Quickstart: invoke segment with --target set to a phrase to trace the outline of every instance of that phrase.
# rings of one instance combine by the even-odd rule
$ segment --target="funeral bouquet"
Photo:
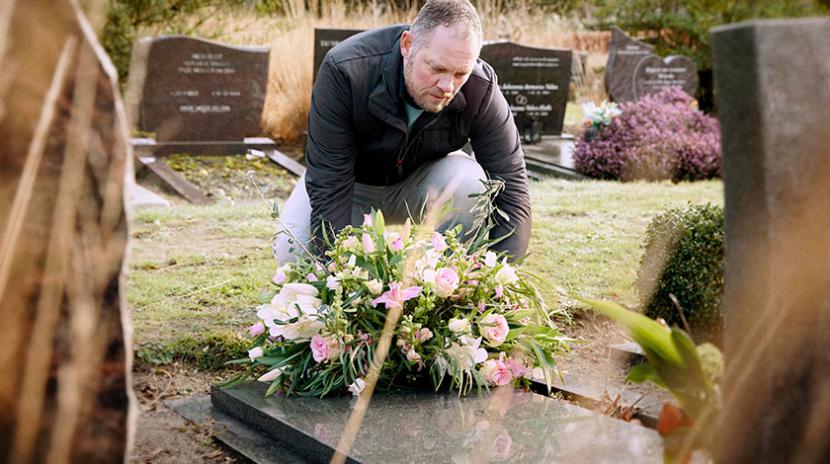
[[[254,377],[271,384],[266,396],[278,391],[305,396],[323,396],[348,390],[357,395],[361,391],[389,311],[400,310],[400,319],[394,330],[391,347],[383,365],[376,388],[428,387],[437,389],[446,384],[464,394],[474,387],[529,384],[531,378],[545,379],[549,386],[555,370],[554,354],[567,348],[568,340],[558,330],[534,283],[535,279],[508,263],[506,257],[487,248],[490,243],[480,237],[461,242],[460,228],[419,237],[421,232],[407,222],[398,232],[386,229],[381,212],[366,215],[361,227],[347,226],[329,242],[323,263],[311,255],[280,267],[273,278],[274,289],[263,296],[262,305],[257,308],[258,322],[249,328],[253,341],[249,357],[231,362],[249,364],[248,369],[227,384]]]

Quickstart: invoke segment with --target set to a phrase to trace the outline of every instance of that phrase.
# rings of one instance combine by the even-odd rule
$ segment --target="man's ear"
[[[410,31],[404,31],[401,37],[400,46],[402,58],[409,59],[413,48],[413,39],[412,35]]]

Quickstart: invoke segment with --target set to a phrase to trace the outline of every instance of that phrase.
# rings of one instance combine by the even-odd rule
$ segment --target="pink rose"
[[[489,343],[493,347],[501,345],[505,340],[509,332],[509,326],[504,316],[499,314],[490,314],[479,321],[479,327],[481,334]]]
[[[497,386],[503,386],[509,384],[513,379],[513,374],[506,364],[506,363],[500,360],[490,359],[485,361],[480,369],[481,373],[490,384]]]
[[[504,360],[505,365],[509,368],[512,373],[514,377],[518,378],[524,376],[528,371],[525,365],[517,360],[509,357]]]
[[[329,349],[329,345],[323,337],[319,335],[314,335],[311,339],[310,345],[312,350],[314,360],[318,363],[326,362],[329,358],[330,353]]]
[[[459,285],[459,277],[456,271],[451,268],[443,267],[436,270],[435,279],[435,290],[437,295],[441,297],[447,297],[451,295]]]

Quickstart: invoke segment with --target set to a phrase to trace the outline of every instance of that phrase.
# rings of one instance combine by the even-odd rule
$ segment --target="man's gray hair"
[[[483,36],[480,18],[474,6],[467,0],[428,0],[426,4],[422,7],[412,24],[410,31],[414,38],[414,44],[416,49],[428,41],[429,34],[439,26],[449,27],[459,23],[465,25],[465,37],[475,37],[480,44]]]

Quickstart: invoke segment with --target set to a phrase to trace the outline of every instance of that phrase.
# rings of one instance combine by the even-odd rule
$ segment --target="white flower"
[[[320,299],[313,296],[303,295],[298,295],[296,300],[293,304],[304,314],[317,314],[319,309],[322,305],[322,301]]]
[[[336,277],[332,276],[328,276],[326,280],[326,287],[332,290],[336,291],[340,289],[340,285]]]
[[[373,279],[373,280],[365,282],[366,287],[372,295],[379,295],[382,291],[383,287],[383,283],[378,279]]]
[[[359,396],[362,391],[364,390],[365,386],[365,380],[358,378],[353,383],[348,386],[348,390],[355,396]]]
[[[277,325],[273,320],[284,321],[300,316],[298,310],[293,306],[289,308],[283,302],[279,302],[260,306],[257,312],[257,317],[263,320],[266,327],[271,328]]]
[[[484,264],[489,267],[495,267],[497,263],[497,254],[492,251],[487,251],[484,256]]]
[[[353,268],[356,264],[356,254],[355,256],[354,254],[350,256],[348,261],[347,263],[348,267]]]
[[[271,328],[269,332],[271,336],[281,336],[287,340],[298,340],[309,339],[315,335],[319,334],[324,325],[321,321],[304,316],[298,321],[294,323],[276,326]]]
[[[263,356],[264,354],[263,349],[260,347],[256,347],[248,351],[249,358],[253,361],[255,359]]]
[[[448,328],[451,332],[456,333],[469,333],[471,326],[470,321],[465,318],[451,318],[448,324]]]
[[[317,296],[318,292],[316,288],[310,284],[300,283],[286,283],[280,291],[271,301],[271,303],[275,303],[282,302],[289,305],[297,300],[297,296],[300,295]]]
[[[453,343],[447,352],[457,363],[462,369],[470,369],[475,365],[485,361],[487,358],[487,351],[483,348],[479,348],[478,344],[474,345],[460,345]],[[478,340],[480,343],[480,338]]]
[[[429,283],[431,284],[435,283],[436,272],[432,269],[424,269],[421,275],[421,282],[424,283]]]
[[[496,282],[502,285],[506,285],[511,284],[519,280],[515,270],[507,263],[505,258],[502,264],[502,266],[496,274],[495,277]]]
[[[279,368],[275,368],[260,376],[257,380],[261,382],[269,382],[274,380],[278,378],[282,374],[282,370]]]

